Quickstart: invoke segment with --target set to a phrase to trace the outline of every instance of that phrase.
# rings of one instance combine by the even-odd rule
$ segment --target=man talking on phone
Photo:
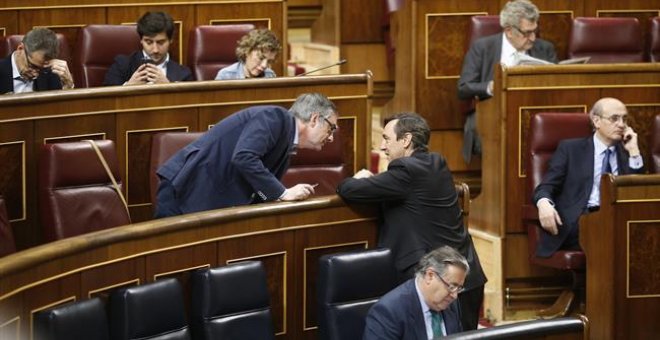
[[[561,249],[572,250],[580,250],[578,221],[581,215],[596,211],[600,208],[600,186],[602,174],[607,173],[618,175],[641,173],[643,169],[643,162],[638,145],[637,135],[633,129],[627,125],[628,115],[626,107],[620,100],[613,98],[602,98],[595,103],[589,113],[594,132],[592,136],[561,141],[548,165],[548,169],[541,183],[534,190],[533,203],[537,206],[541,225],[543,229],[536,255],[540,257],[550,257],[556,251]]]
[[[116,57],[115,61],[106,74],[103,85],[123,85],[160,84],[181,81],[192,81],[193,79],[190,69],[170,59],[169,48],[172,42],[174,24],[170,15],[164,12],[146,12],[139,20],[137,24],[137,31],[140,37],[142,49],[130,55],[120,55]]]

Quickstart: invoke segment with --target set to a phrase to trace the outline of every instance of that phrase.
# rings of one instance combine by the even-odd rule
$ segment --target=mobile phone
[[[142,60],[142,64],[154,64],[154,65],[156,64],[155,61],[148,57],[144,57]]]

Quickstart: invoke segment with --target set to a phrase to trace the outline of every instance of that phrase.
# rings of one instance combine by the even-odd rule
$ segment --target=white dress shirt
[[[429,339],[434,339],[433,335],[432,324],[431,313],[430,309],[424,300],[424,298],[418,286],[417,278],[414,279],[415,287],[422,310],[428,340]],[[442,319],[441,327],[443,335],[447,335],[444,319]]]
[[[27,79],[22,78],[20,72],[16,63],[16,52],[13,52],[11,56],[12,69],[13,87],[13,93],[25,93],[34,91],[33,87],[33,83],[34,83],[33,79],[25,80]]]

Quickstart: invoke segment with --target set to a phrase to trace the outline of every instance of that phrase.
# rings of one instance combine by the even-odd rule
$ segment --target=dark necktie
[[[603,158],[602,168],[601,174],[610,173],[612,173],[612,169],[610,163],[610,156],[612,152],[608,147],[605,151],[605,154]]]
[[[433,337],[434,338],[438,338],[443,336],[442,329],[442,316],[440,312],[437,312],[432,310],[430,311],[431,315]]]

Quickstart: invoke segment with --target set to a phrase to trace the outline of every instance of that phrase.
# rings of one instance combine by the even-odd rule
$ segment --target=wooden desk
[[[371,102],[372,80],[369,74],[335,76],[313,76],[298,78],[277,78],[253,80],[195,82],[124,87],[111,87],[0,96],[0,159],[4,160],[0,172],[0,190],[6,199],[8,212],[19,248],[24,248],[41,243],[36,192],[38,169],[37,161],[41,144],[61,141],[85,139],[110,139],[115,140],[125,193],[134,223],[152,218],[149,185],[149,167],[151,135],[165,131],[204,131],[221,119],[243,108],[254,105],[271,104],[289,107],[298,95],[305,92],[320,92],[329,97],[336,105],[340,113],[339,126],[349,170],[368,168],[371,136]]]
[[[640,147],[645,158],[645,164],[649,164],[647,141],[655,115],[660,113],[660,63],[648,64],[573,65],[529,66],[496,69],[494,97],[478,104],[478,128],[483,143],[481,194],[473,200],[470,226],[501,239],[502,263],[496,264],[502,273],[501,289],[512,288],[506,296],[525,298],[523,294],[517,295],[516,288],[526,288],[526,297],[544,293],[534,288],[548,284],[546,279],[558,273],[529,265],[528,259],[527,234],[521,222],[521,208],[525,199],[524,155],[527,151],[526,140],[531,114],[538,112],[588,112],[594,102],[603,97],[617,97],[627,105],[631,125],[639,135]],[[502,301],[503,305],[516,306],[516,300]],[[542,278],[534,283],[532,278]],[[534,302],[534,298],[522,301]]]
[[[586,313],[590,321],[591,339],[656,339],[660,333],[660,324],[658,320],[660,313],[660,175],[632,175],[615,177],[610,175],[601,179],[601,207],[599,211],[582,217],[580,221],[580,242],[587,257],[587,270]]]

